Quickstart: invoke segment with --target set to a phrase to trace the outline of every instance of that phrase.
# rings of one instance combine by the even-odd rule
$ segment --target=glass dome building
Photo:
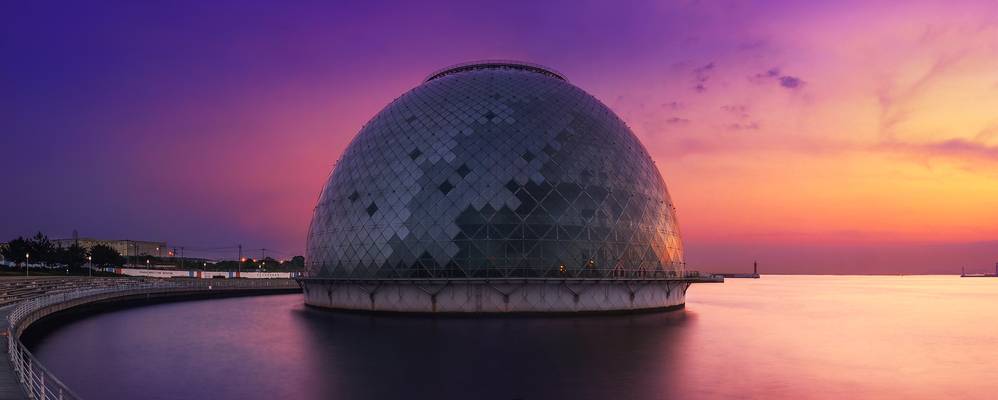
[[[433,73],[419,86],[393,101],[363,127],[339,160],[320,195],[308,233],[306,276],[302,281],[307,303],[326,307],[402,311],[549,311],[540,303],[509,308],[511,292],[558,291],[553,282],[562,282],[572,307],[554,307],[550,311],[586,311],[578,307],[579,296],[567,284],[637,280],[687,288],[683,249],[674,207],[662,177],[642,144],[621,119],[594,97],[569,83],[562,74],[541,66],[517,62],[489,61],[458,65]],[[440,302],[440,295],[481,297],[485,291],[497,304],[481,306]],[[367,293],[362,285],[392,286],[393,300],[378,299],[378,292]],[[668,300],[650,305],[654,308],[676,306]],[[438,293],[418,285],[443,285]],[[516,282],[523,287],[487,288]],[[595,309],[620,308],[609,303]],[[403,301],[407,287],[412,298]],[[674,296],[670,288],[663,297]]]

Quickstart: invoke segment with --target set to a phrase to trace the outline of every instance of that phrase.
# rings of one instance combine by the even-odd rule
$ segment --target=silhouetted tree
[[[109,246],[100,244],[90,248],[90,256],[91,254],[93,264],[97,266],[120,266],[125,263],[125,259],[116,250]]]
[[[83,265],[86,261],[87,251],[76,243],[66,248],[60,248],[56,250],[56,258],[58,263],[67,265],[72,268],[77,268]]]
[[[26,254],[30,251],[28,241],[22,237],[17,238],[8,242],[0,251],[6,260],[17,263],[24,263]]]
[[[292,266],[299,267],[304,267],[305,261],[304,257],[300,255],[298,256],[294,256],[291,260],[290,262]]]
[[[39,262],[52,263],[56,262],[56,254],[55,247],[48,238],[48,237],[40,232],[38,232],[35,236],[27,241],[27,252],[32,260]]]

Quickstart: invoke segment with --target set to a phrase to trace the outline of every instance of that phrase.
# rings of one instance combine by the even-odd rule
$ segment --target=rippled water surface
[[[697,284],[689,290],[686,311],[628,316],[537,318],[433,318],[344,314],[304,308],[300,295],[282,295],[168,303],[116,310],[69,321],[40,337],[31,345],[41,361],[86,399],[384,399],[407,398],[460,399],[733,399],[756,398],[815,399],[995,399],[998,391],[998,278],[916,277],[765,276],[759,280],[730,279],[724,284]]]

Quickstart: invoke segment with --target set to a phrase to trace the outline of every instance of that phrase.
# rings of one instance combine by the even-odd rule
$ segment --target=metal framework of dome
[[[594,311],[675,307],[681,305],[690,282],[715,279],[686,271],[676,211],[660,173],[640,141],[610,109],[548,67],[512,61],[485,61],[455,65],[433,73],[420,85],[393,101],[366,124],[343,153],[320,195],[308,233],[306,276],[302,281],[307,304],[335,308],[443,312]],[[573,287],[588,283],[592,290]]]

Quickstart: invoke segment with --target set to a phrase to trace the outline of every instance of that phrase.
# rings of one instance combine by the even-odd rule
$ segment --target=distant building
[[[105,245],[114,249],[120,254],[125,257],[138,256],[162,256],[168,252],[167,242],[138,241],[134,240],[117,240],[86,238],[71,238],[67,239],[56,239],[52,241],[55,246],[61,248],[66,248],[72,246],[75,242],[81,247],[88,250],[97,245]]]

